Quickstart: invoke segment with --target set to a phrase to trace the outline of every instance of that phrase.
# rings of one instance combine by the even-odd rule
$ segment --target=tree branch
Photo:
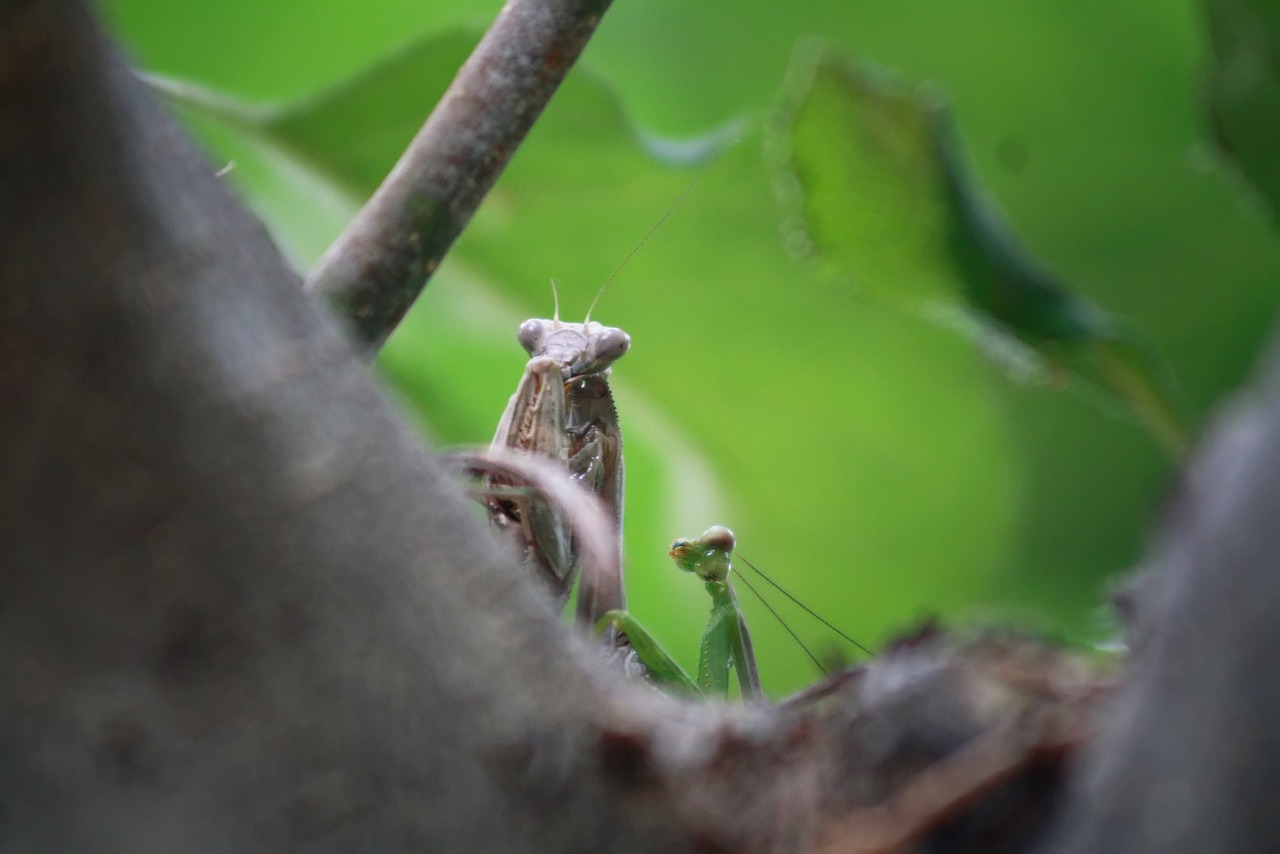
[[[350,225],[322,257],[307,279],[307,289],[329,301],[353,326],[361,344],[375,351],[400,321],[518,147],[593,33],[610,0],[510,0],[462,69],[398,163]]]

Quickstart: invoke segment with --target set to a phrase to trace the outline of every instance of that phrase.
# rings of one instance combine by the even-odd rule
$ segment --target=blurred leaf
[[[281,106],[257,106],[194,85],[157,76],[152,78],[155,87],[181,106],[221,120],[290,153],[334,183],[361,196],[371,193],[386,175],[389,157],[393,161],[411,140],[477,42],[480,34],[468,31],[446,33],[421,40],[320,94]]]
[[[1189,429],[1166,369],[1156,353],[1138,334],[1062,283],[1025,250],[975,186],[962,160],[959,141],[947,108],[934,92],[916,89],[829,57],[801,59],[805,79],[790,106],[780,145],[786,156],[785,197],[796,210],[790,244],[813,252],[871,296],[901,304],[987,339],[1013,338],[1031,352],[1012,351],[1021,366],[1039,367],[1044,377],[1068,373],[1126,404],[1170,451],[1179,455],[1187,446]],[[976,323],[957,323],[957,315],[969,315]]]
[[[1206,27],[1213,54],[1207,80],[1209,117],[1218,144],[1235,162],[1245,177],[1266,200],[1274,216],[1280,213],[1280,5],[1270,0],[1205,0]]]
[[[418,0],[326,0],[321,6],[307,0],[274,0],[269,4],[248,0],[221,0],[217,2],[174,3],[169,0],[104,0],[98,5],[123,39],[136,63],[156,74],[188,80],[257,101],[296,100],[350,78],[424,36],[463,31],[482,33],[502,6],[501,0],[434,0],[426,5]]]

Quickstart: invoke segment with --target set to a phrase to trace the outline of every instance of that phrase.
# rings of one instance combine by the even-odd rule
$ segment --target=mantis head
[[[710,583],[726,583],[731,571],[731,556],[735,546],[735,539],[731,530],[722,526],[712,526],[697,540],[679,539],[672,544],[669,555],[681,570],[696,574],[704,581]]]
[[[588,374],[604,372],[630,349],[630,337],[624,330],[589,321],[581,324],[562,322],[558,320],[530,319],[521,324],[518,334],[518,340],[531,357],[545,356],[557,361],[566,380]]]

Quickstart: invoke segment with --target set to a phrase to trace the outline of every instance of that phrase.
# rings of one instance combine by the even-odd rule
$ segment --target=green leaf
[[[189,84],[160,77],[152,78],[155,86],[181,106],[231,125],[266,143],[291,154],[310,169],[357,196],[367,196],[379,185],[387,170],[411,140],[477,42],[480,33],[457,30],[425,39],[384,59],[371,68],[312,97],[276,107],[257,106]]]
[[[900,305],[963,330],[986,342],[1006,340],[1003,349],[1015,363],[1039,377],[1069,377],[1086,382],[1135,414],[1172,454],[1185,451],[1189,432],[1182,405],[1161,359],[1137,332],[1068,287],[1023,248],[969,175],[948,109],[935,91],[909,86],[876,72],[821,55],[801,58],[800,83],[781,126],[786,200],[793,206],[791,245],[815,255],[869,296]]]
[[[1236,164],[1245,177],[1269,204],[1273,215],[1280,214],[1280,6],[1269,0],[1205,0],[1206,28],[1212,50],[1212,59],[1206,81],[1210,122],[1218,145]]]

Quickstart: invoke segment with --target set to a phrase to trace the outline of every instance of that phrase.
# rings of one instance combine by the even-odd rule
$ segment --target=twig
[[[492,447],[481,451],[452,453],[445,458],[450,464],[471,476],[500,476],[530,487],[569,522],[575,542],[582,555],[579,600],[617,602],[624,601],[623,591],[619,587],[622,576],[613,524],[599,499],[570,477],[563,466],[536,455]]]
[[[881,805],[861,808],[828,825],[815,851],[824,854],[886,854],[910,850],[928,831],[949,817],[956,817],[982,797],[1025,770],[1036,758],[1062,757],[1082,743],[1089,734],[1076,718],[1077,708],[1069,704],[1062,708],[1043,710],[1023,720],[1010,721],[991,729],[957,752],[921,772],[896,795]]]
[[[611,0],[510,0],[455,78],[438,105],[378,190],[312,270],[305,287],[330,302],[353,326],[360,342],[371,350],[378,349],[410,307],[517,148],[584,47]]]

